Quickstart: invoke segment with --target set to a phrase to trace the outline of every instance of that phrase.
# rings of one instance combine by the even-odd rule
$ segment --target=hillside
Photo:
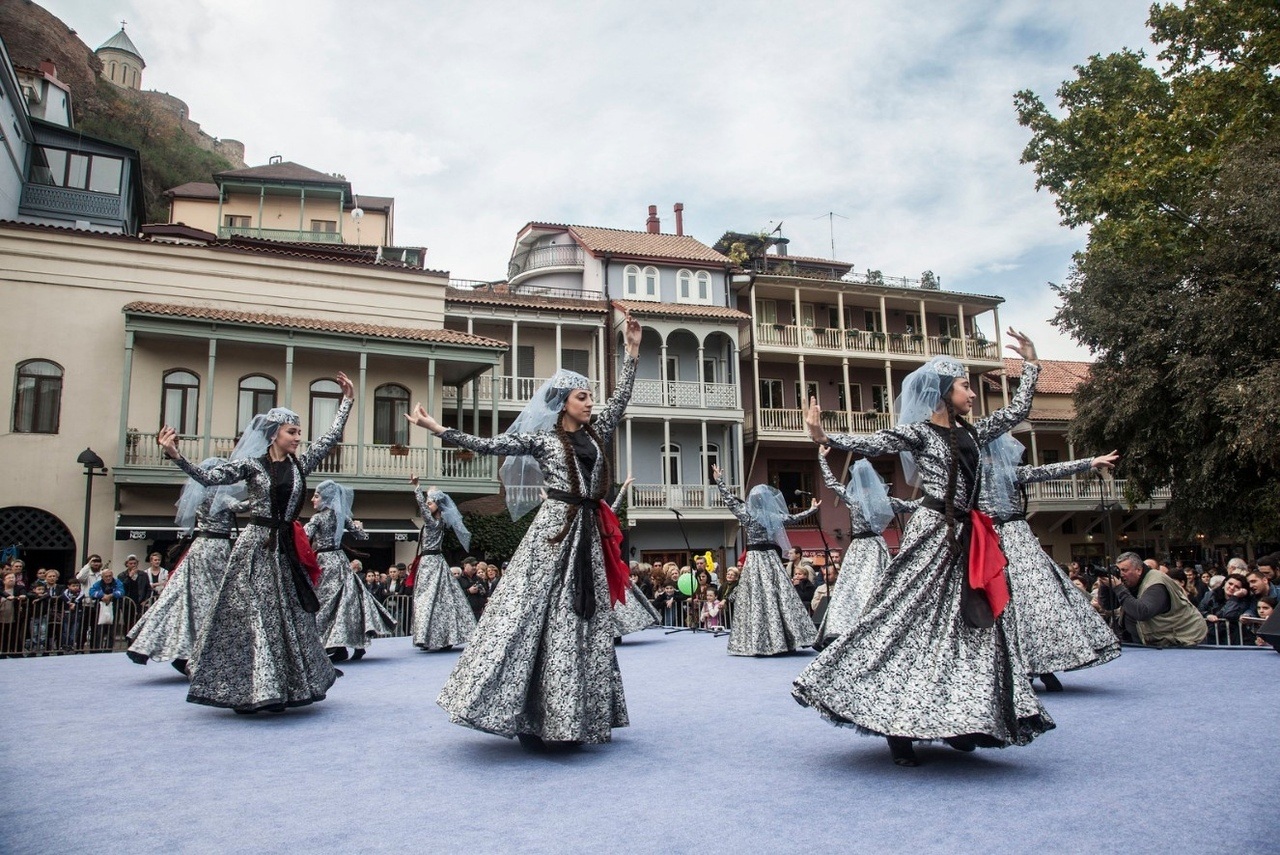
[[[230,161],[201,147],[194,141],[177,116],[157,106],[147,93],[134,93],[119,89],[99,77],[102,62],[68,25],[31,0],[0,0],[0,32],[14,65],[37,69],[42,59],[55,62],[58,78],[70,88],[76,130],[140,151],[146,218],[150,223],[168,221],[168,203],[162,191],[190,181],[209,181],[214,172],[232,168]]]

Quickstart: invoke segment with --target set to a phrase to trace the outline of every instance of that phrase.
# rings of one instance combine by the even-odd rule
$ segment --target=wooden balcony
[[[965,339],[897,333],[883,333],[849,329],[820,328],[794,325],[770,324],[758,324],[755,328],[755,343],[758,348],[778,351],[813,352],[846,355],[897,355],[927,358],[937,355],[949,355],[964,359],[998,362],[1001,358],[996,343],[980,339]]]

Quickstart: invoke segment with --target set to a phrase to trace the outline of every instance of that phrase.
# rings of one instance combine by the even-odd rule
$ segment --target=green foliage
[[[225,158],[201,148],[180,126],[176,116],[156,107],[144,98],[122,94],[111,84],[99,78],[93,96],[81,102],[76,118],[77,129],[114,143],[137,149],[141,158],[144,202],[147,222],[168,222],[168,201],[163,195],[165,190],[192,181],[211,181],[213,173],[233,168]]]
[[[536,513],[532,511],[514,523],[505,511],[497,514],[487,515],[464,513],[464,521],[472,536],[470,554],[489,562],[502,562],[510,559],[526,533]],[[453,547],[462,550],[450,530],[446,535],[446,550],[452,554]]]
[[[1174,533],[1280,538],[1280,508],[1273,486],[1280,473],[1280,420],[1273,402],[1280,399],[1280,364],[1274,354],[1280,311],[1280,80],[1280,5],[1262,0],[1188,0],[1183,6],[1153,6],[1149,22],[1165,72],[1147,67],[1143,53],[1130,51],[1090,58],[1057,93],[1064,116],[1055,118],[1035,94],[1023,90],[1014,97],[1020,122],[1033,133],[1022,159],[1035,167],[1038,186],[1052,191],[1065,225],[1090,227],[1088,248],[1077,256],[1071,278],[1056,290],[1063,301],[1054,321],[1098,356],[1090,379],[1077,390],[1073,439],[1098,452],[1118,446],[1125,456],[1122,469],[1139,501],[1160,485],[1173,487],[1167,522]]]

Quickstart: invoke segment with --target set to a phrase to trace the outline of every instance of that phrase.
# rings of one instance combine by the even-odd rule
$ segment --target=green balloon
[[[685,596],[690,596],[694,593],[696,585],[694,577],[692,573],[684,573],[678,577],[677,587]]]

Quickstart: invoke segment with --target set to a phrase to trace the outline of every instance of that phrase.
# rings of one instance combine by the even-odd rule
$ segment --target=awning
[[[409,519],[368,519],[360,518],[366,533],[370,534],[370,539],[376,542],[383,542],[392,541],[396,542],[417,541],[419,536],[419,526]]]
[[[175,522],[173,516],[120,515],[115,530],[115,541],[177,540],[182,530]]]
[[[834,533],[828,532],[822,532],[815,528],[789,528],[785,531],[792,546],[800,548],[805,557],[810,559],[815,565],[821,566],[825,561],[823,537],[825,533],[827,547],[834,551],[843,551],[842,543],[836,539]]]

